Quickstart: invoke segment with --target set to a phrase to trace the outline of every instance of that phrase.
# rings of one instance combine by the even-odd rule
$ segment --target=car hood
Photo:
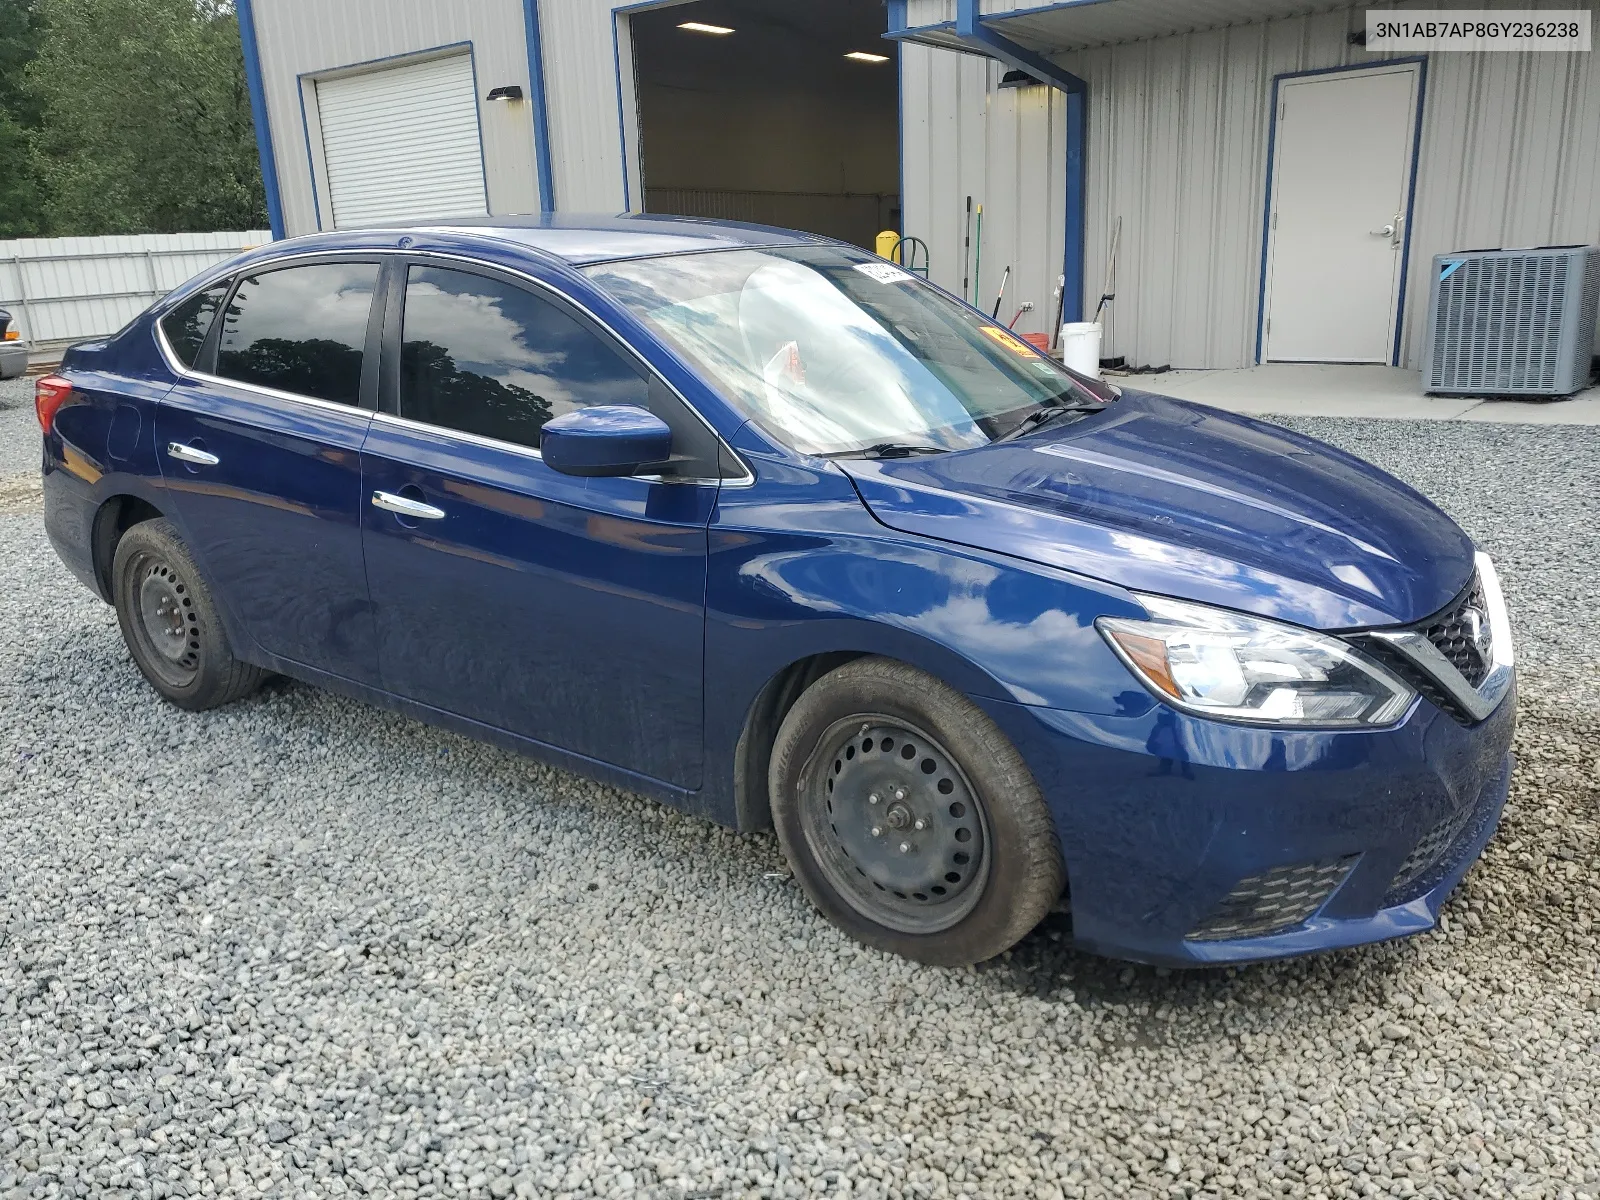
[[[876,519],[894,529],[1025,558],[1137,590],[1210,603],[1325,630],[1408,624],[1441,610],[1463,588],[1473,569],[1473,544],[1454,522],[1419,493],[1355,456],[1276,426],[1165,397],[1128,391],[1107,410],[1062,428],[957,453],[895,460],[838,459]]]

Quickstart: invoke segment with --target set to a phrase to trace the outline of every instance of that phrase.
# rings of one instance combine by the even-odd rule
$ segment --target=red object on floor
[[[1048,355],[1050,348],[1050,335],[1046,333],[1025,333],[1019,336],[1026,342],[1042,353]]]

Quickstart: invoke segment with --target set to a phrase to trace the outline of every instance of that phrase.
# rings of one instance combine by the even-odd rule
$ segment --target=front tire
[[[179,707],[197,712],[229,703],[256,691],[267,673],[235,658],[206,583],[173,524],[161,518],[133,525],[119,540],[113,560],[112,589],[121,632],[137,666],[159,693]]]
[[[1064,869],[1055,831],[1037,784],[1015,748],[976,704],[930,675],[892,659],[862,658],[845,664],[811,685],[785,717],[774,743],[769,779],[774,825],[791,868],[812,901],[831,921],[864,943],[933,965],[965,965],[991,958],[1012,946],[1044,918],[1064,889]]]

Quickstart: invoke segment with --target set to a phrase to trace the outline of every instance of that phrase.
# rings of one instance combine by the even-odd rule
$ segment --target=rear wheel
[[[823,678],[804,693],[786,716],[775,742],[769,781],[775,828],[797,878],[822,913],[862,942],[924,962],[952,966],[981,961],[1009,948],[1041,920],[1062,892],[1064,876],[1057,839],[1040,791],[1019,754],[989,718],[964,696],[925,673],[891,659],[854,659]]]
[[[253,692],[265,677],[265,671],[235,659],[205,582],[173,525],[163,518],[134,525],[119,540],[113,560],[112,589],[122,635],[138,667],[153,686],[169,700],[183,708],[200,711],[226,704]]]

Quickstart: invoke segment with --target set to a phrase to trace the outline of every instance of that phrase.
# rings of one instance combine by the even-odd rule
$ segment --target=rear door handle
[[[415,519],[443,519],[446,515],[445,511],[429,504],[403,496],[378,490],[373,493],[371,503],[377,508]]]
[[[198,465],[213,466],[218,465],[220,460],[217,456],[205,451],[177,442],[169,442],[166,448],[168,455],[184,462]]]

